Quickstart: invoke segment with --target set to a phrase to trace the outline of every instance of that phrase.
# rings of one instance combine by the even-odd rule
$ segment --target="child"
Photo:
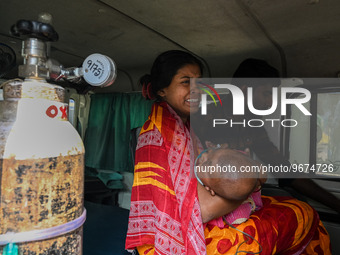
[[[261,194],[260,190],[261,186],[265,181],[265,176],[261,173],[261,168],[257,161],[253,160],[243,152],[238,151],[226,148],[216,148],[203,151],[197,158],[195,164],[195,169],[194,169],[197,180],[209,190],[213,196],[216,194],[228,200],[242,200],[243,202],[240,206],[230,213],[224,216],[224,220],[231,224],[239,224],[247,220],[252,212],[259,210],[262,206]],[[213,224],[223,228],[223,222],[220,220],[214,220]]]

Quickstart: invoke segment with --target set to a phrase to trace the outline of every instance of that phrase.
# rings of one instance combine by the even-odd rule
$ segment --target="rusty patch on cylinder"
[[[3,159],[2,165],[1,186],[0,223],[0,235],[11,231],[16,232],[30,231],[32,228],[37,229],[47,228],[63,224],[76,218],[82,214],[83,210],[84,156],[82,154],[73,156],[63,156],[41,159],[18,160],[10,159]]]
[[[65,93],[63,88],[59,86],[53,85],[43,82],[35,81],[37,82],[22,82],[14,81],[4,85],[4,99],[26,98],[37,99],[45,99],[60,102],[64,102],[65,98]]]
[[[17,160],[13,158],[7,159],[1,159],[0,174],[0,235],[10,232],[16,233],[40,229],[45,229],[63,224],[80,217],[83,212],[84,178],[84,154],[54,157],[39,159]],[[42,241],[18,244],[20,254],[51,254],[55,252],[59,254],[81,254],[82,234],[82,226],[76,230],[62,236]],[[0,247],[0,255],[2,252],[2,247]]]
[[[7,84],[5,85],[3,89],[3,95],[5,100],[9,98],[21,98],[22,86],[22,82],[13,82],[15,83]]]

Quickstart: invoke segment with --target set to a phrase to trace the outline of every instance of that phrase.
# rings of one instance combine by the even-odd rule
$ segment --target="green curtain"
[[[129,96],[130,102],[129,106],[130,118],[130,128],[131,130],[138,127],[141,127],[147,119],[149,115],[151,112],[151,107],[153,103],[153,101],[148,101],[139,93],[130,93]]]
[[[150,113],[151,109],[152,101],[146,101],[140,93],[114,93],[112,94],[95,94],[91,96],[91,104],[88,125],[84,141],[85,149],[85,163],[86,167],[104,170],[123,172],[133,172],[133,162],[129,148],[129,144],[131,137],[131,129],[142,126]]]

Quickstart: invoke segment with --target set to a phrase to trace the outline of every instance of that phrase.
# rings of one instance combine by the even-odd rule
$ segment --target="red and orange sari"
[[[197,181],[189,170],[193,168],[194,156],[197,142],[192,139],[188,128],[183,123],[177,114],[165,103],[155,103],[152,108],[152,112],[142,129],[139,137],[136,152],[134,182],[132,190],[130,214],[126,242],[126,249],[134,249],[138,247],[139,253],[144,255],[157,254],[181,255],[212,254],[233,254],[238,251],[244,251],[252,253],[261,252],[261,255],[274,254],[331,254],[328,235],[314,210],[306,204],[291,198],[279,198],[263,197],[263,208],[251,215],[250,219],[234,228],[226,224],[223,229],[208,223],[204,230],[202,222],[197,192]]]

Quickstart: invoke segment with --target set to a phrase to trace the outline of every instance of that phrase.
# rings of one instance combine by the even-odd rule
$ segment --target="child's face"
[[[159,91],[158,93],[175,111],[181,118],[185,123],[190,115],[190,112],[194,113],[199,110],[200,98],[201,93],[196,84],[190,84],[190,78],[197,78],[201,76],[200,67],[194,64],[188,64],[178,70],[176,74],[173,78],[169,86]]]

